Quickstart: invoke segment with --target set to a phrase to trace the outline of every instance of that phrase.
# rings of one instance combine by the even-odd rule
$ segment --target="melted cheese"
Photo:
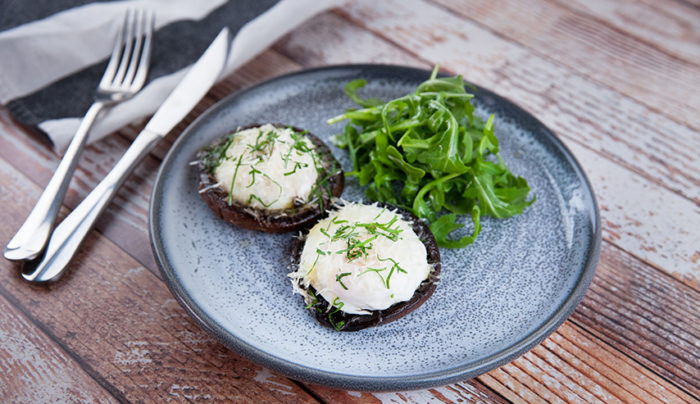
[[[430,274],[432,267],[428,264],[426,249],[408,222],[392,211],[372,205],[366,205],[350,203],[316,224],[308,233],[297,270],[290,275],[296,291],[300,293],[310,285],[326,300],[346,313],[359,314],[371,314],[367,311],[384,310],[396,303],[410,300],[419,286]],[[362,242],[384,232],[376,229],[374,234],[367,228],[356,224],[386,224],[396,220],[389,228],[400,231],[395,240],[380,235],[365,245],[364,253],[355,259],[347,258],[348,237],[333,237],[337,234],[353,232],[356,242]],[[307,303],[312,298],[307,295]],[[361,249],[352,250],[359,253]]]
[[[314,145],[303,135],[297,141],[291,136],[295,133],[290,128],[278,128],[269,124],[260,127],[242,130],[236,133],[221,162],[214,172],[215,179],[225,191],[232,194],[234,200],[240,204],[260,209],[277,210],[291,208],[296,200],[307,202],[318,178],[316,164],[320,164],[316,156]]]

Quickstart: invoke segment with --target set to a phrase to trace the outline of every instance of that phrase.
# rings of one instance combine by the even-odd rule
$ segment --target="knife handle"
[[[73,137],[62,159],[49,182],[29,215],[23,224],[7,245],[4,254],[5,258],[12,260],[29,260],[34,259],[40,255],[47,243],[64,199],[65,195],[85,144],[90,130],[97,117],[106,105],[102,102],[97,101],[90,107]]]
[[[126,179],[136,166],[162,137],[144,129],[135,139],[122,157],[108,174],[95,188],[55,229],[49,241],[45,255],[37,261],[25,263],[22,275],[26,280],[34,282],[48,282],[57,280],[63,273],[84,239],[90,231],[98,218],[108,205]]]

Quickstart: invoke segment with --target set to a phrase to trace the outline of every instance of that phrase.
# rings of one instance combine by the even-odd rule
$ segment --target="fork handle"
[[[88,110],[67,149],[62,159],[48,184],[31,212],[21,227],[7,245],[4,254],[5,258],[12,260],[27,260],[34,259],[44,250],[57,216],[59,212],[66,192],[91,128],[97,117],[106,104],[97,100]]]
[[[119,188],[136,166],[162,136],[144,129],[136,138],[115,166],[108,174],[95,188],[56,228],[50,238],[46,253],[36,267],[30,272],[23,270],[23,277],[27,280],[37,282],[55,281],[60,277],[77,251],[80,245],[92,228],[98,218],[112,200]],[[33,267],[33,263],[27,265]]]

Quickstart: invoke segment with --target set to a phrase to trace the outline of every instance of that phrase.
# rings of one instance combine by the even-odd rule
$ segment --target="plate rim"
[[[161,191],[164,174],[180,145],[205,120],[235,98],[242,97],[257,88],[299,76],[333,71],[375,69],[388,69],[405,72],[430,74],[429,70],[414,67],[388,64],[338,64],[302,70],[270,78],[228,95],[204,111],[179,135],[161,162],[150,197],[149,206],[149,236],[156,263],[170,292],[184,309],[199,325],[229,349],[260,365],[280,373],[292,379],[344,389],[371,391],[407,390],[433,387],[468,380],[512,361],[543,341],[568,319],[583,298],[593,278],[599,258],[601,245],[601,221],[598,203],[592,186],[584,170],[566,145],[540,120],[512,101],[478,85],[474,85],[478,92],[487,93],[499,103],[526,116],[542,129],[541,133],[563,156],[581,181],[592,202],[593,218],[592,240],[586,256],[586,261],[573,289],[567,297],[549,318],[528,334],[508,347],[477,361],[436,371],[405,376],[359,376],[328,371],[306,366],[278,357],[245,342],[227,331],[211,317],[186,293],[165,254],[159,229],[155,226],[160,210],[160,204],[154,203]]]

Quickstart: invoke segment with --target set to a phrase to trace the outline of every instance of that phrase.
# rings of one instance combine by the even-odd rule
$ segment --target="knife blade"
[[[182,80],[166,99],[147,124],[145,130],[164,136],[178,124],[196,105],[211,87],[219,76],[228,58],[228,49],[231,42],[229,38],[229,32],[226,27],[218,35],[197,62],[191,67]]]
[[[177,125],[194,107],[208,91],[218,78],[227,60],[231,41],[229,30],[225,27],[217,36],[197,62],[189,70],[159,108],[146,126],[134,140],[122,157],[108,174],[95,188],[56,228],[52,234],[44,254],[35,260],[25,262],[22,269],[22,275],[26,280],[34,282],[48,282],[57,280],[64,272],[80,245],[92,228],[97,219],[109,204],[127,177],[158,141]]]

